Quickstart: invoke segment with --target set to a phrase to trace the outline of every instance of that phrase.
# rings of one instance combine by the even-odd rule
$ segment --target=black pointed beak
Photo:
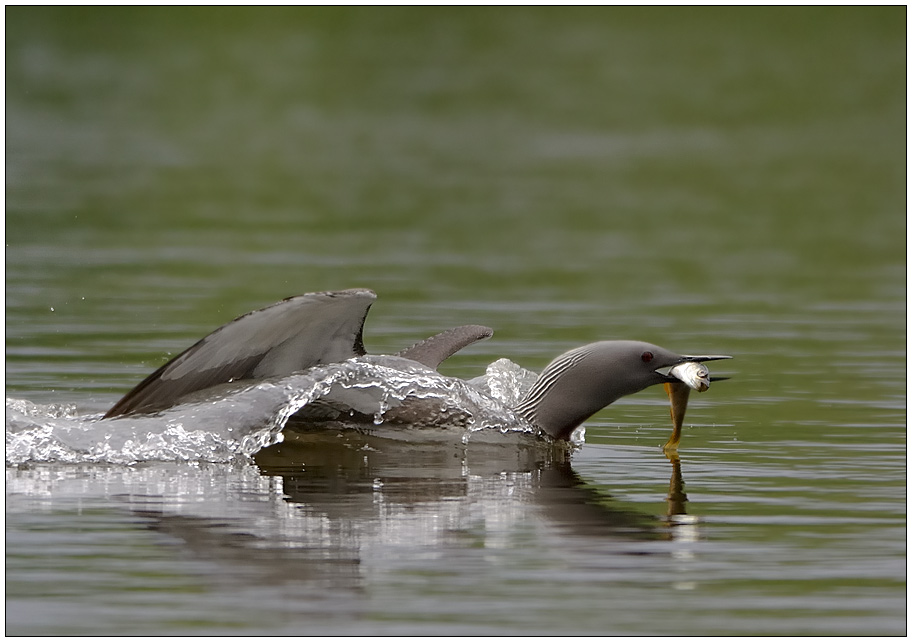
[[[667,383],[681,382],[679,379],[669,374],[666,369],[682,363],[693,362],[704,363],[702,362],[730,359],[733,357],[726,355],[706,355],[704,356],[680,356],[672,365],[657,369],[656,372],[660,377],[662,382]],[[728,380],[729,377],[719,376],[710,376],[709,382]]]
[[[730,359],[733,357],[726,355],[711,355],[707,356],[687,356],[683,357],[682,362],[691,361],[702,363],[708,361],[714,361],[719,360]],[[729,380],[729,377],[721,376],[710,376],[709,381],[711,382]]]
[[[730,359],[733,357],[726,355],[712,355],[708,356],[682,356],[679,363],[690,362],[695,362],[702,363],[708,361],[721,360],[726,359]]]

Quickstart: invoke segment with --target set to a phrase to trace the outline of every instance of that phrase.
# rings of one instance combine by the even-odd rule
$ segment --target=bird
[[[371,289],[359,288],[344,290],[308,293],[290,297],[264,308],[247,313],[213,331],[150,374],[109,409],[103,419],[160,412],[180,404],[186,397],[225,383],[262,380],[297,373],[319,365],[338,363],[366,354],[363,342],[363,324],[376,295]],[[671,398],[673,389],[680,393],[682,378],[674,376],[676,365],[731,358],[726,355],[685,356],[647,342],[628,340],[608,340],[591,343],[562,353],[546,366],[528,392],[512,410],[531,425],[556,440],[566,440],[589,417],[619,399],[658,384],[665,384]],[[493,329],[482,325],[463,325],[441,332],[393,355],[410,363],[436,370],[442,362],[463,348],[493,335]]]

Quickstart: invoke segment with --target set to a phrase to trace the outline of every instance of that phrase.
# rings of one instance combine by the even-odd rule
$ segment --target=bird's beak
[[[690,362],[695,362],[702,363],[708,361],[721,360],[726,359],[730,359],[733,357],[726,355],[711,355],[709,356],[682,356],[679,361],[679,363]]]
[[[703,363],[707,361],[711,361],[729,359],[734,358],[727,355],[709,355],[705,356],[680,356],[671,367],[682,363],[693,362]],[[659,368],[656,372],[663,377],[662,383],[674,383],[679,381],[679,379],[667,373],[666,368]],[[728,380],[730,377],[720,376],[709,376],[709,382]]]

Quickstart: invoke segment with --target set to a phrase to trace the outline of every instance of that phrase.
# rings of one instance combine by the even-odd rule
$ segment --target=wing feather
[[[368,289],[353,289],[343,291],[312,293],[291,297],[265,308],[247,313],[214,331],[152,373],[106,412],[105,419],[139,412],[146,413],[160,411],[175,405],[184,395],[216,385],[244,379],[259,379],[290,374],[319,364],[339,362],[365,353],[363,343],[363,323],[376,295]]]
[[[398,356],[404,357],[435,369],[445,360],[463,348],[477,341],[491,337],[494,333],[491,328],[478,325],[464,325],[442,332],[399,352]]]

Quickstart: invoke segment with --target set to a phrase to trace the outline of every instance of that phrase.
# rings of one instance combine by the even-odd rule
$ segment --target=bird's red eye
[[[648,351],[645,351],[641,356],[641,358],[644,363],[648,363],[652,361],[654,357],[653,353]]]

